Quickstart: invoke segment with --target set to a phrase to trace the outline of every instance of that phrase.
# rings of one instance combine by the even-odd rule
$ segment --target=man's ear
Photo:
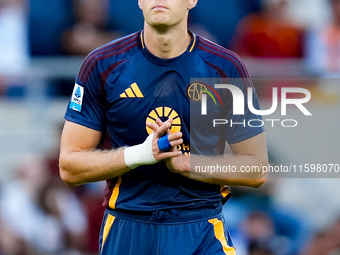
[[[138,0],[138,5],[141,10],[142,10],[142,0]]]
[[[189,9],[191,9],[195,7],[197,5],[198,1],[199,0],[189,0]]]

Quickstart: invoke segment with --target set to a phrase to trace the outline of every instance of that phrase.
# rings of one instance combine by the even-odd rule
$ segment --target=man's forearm
[[[208,157],[192,155],[190,156],[182,156],[180,160],[177,164],[178,168],[174,172],[178,173],[186,177],[197,180],[202,182],[220,185],[237,186],[260,187],[264,182],[266,180],[267,174],[262,172],[263,167],[267,165],[268,161],[266,156],[261,157],[254,155],[227,155],[216,157]],[[244,171],[249,167],[250,167],[259,171]]]
[[[156,128],[155,132],[150,134],[143,143],[127,147],[122,147],[118,149],[104,151],[95,149],[99,143],[102,133],[71,122],[66,122],[62,136],[59,163],[60,175],[64,182],[71,186],[87,183],[111,179],[124,174],[141,165],[149,165],[154,164],[161,160],[181,155],[180,151],[164,152],[159,150],[158,145],[158,139],[164,135],[171,126],[172,118],[160,126]],[[171,146],[175,147],[183,143],[182,133],[176,132],[168,136],[169,142]]]
[[[119,176],[132,170],[126,166],[124,159],[124,149],[122,148],[117,150],[99,151],[101,150],[78,151],[62,154],[60,156],[59,164],[61,177],[67,185],[73,186],[91,182],[106,180]]]

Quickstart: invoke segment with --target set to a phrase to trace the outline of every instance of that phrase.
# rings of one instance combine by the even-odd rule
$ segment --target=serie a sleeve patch
[[[76,111],[80,112],[81,110],[83,100],[84,92],[84,88],[78,84],[76,83],[74,87],[69,108]]]

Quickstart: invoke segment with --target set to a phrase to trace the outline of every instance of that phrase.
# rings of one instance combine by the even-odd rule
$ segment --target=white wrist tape
[[[131,169],[133,169],[141,165],[149,165],[157,163],[159,161],[154,158],[152,148],[152,142],[154,133],[151,133],[143,143],[133,146],[125,148],[124,153],[124,159],[126,166],[127,166]]]

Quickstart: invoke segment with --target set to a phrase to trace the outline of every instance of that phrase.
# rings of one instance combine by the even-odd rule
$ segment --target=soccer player
[[[99,254],[174,254],[178,255],[197,254],[236,254],[222,214],[222,205],[230,195],[225,185],[259,187],[265,180],[265,176],[258,172],[248,173],[240,170],[245,166],[262,166],[268,164],[264,128],[239,124],[232,127],[224,125],[203,136],[204,129],[200,129],[198,139],[193,139],[189,126],[204,126],[200,123],[190,123],[190,104],[199,105],[204,90],[208,93],[217,92],[220,104],[215,106],[211,97],[206,100],[209,118],[223,117],[237,124],[260,118],[249,111],[245,105],[245,115],[234,115],[231,106],[232,94],[222,89],[216,90],[208,84],[200,83],[201,78],[211,78],[219,81],[227,80],[243,91],[252,86],[245,66],[236,54],[188,31],[187,24],[189,10],[195,7],[199,0],[139,0],[138,4],[143,13],[145,21],[143,30],[107,44],[91,52],[84,61],[77,78],[71,100],[65,115],[66,121],[61,139],[60,166],[61,177],[69,186],[107,180],[104,205],[106,209],[101,230]],[[201,165],[233,165],[238,171],[233,172],[195,172],[192,160]],[[233,155],[223,155],[225,140],[230,144]],[[159,150],[159,140],[166,136],[165,149]],[[253,103],[257,106],[257,98],[254,92]],[[109,144],[105,151],[101,144]],[[191,83],[190,78],[199,79]]]

